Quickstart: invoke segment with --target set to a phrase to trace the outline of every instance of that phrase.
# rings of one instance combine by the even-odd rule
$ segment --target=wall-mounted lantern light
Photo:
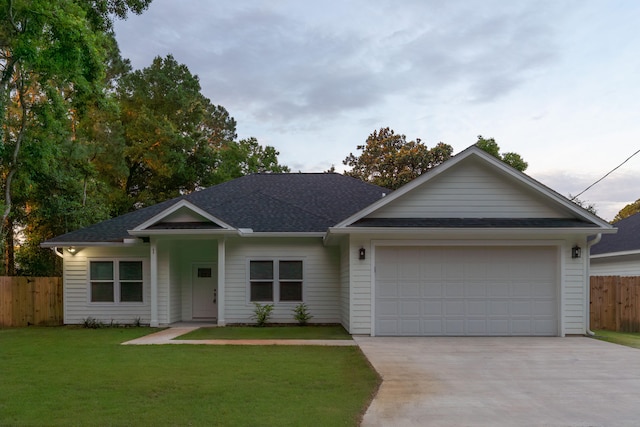
[[[362,246],[359,250],[359,258],[360,260],[364,260],[366,256],[366,252],[364,248]]]
[[[581,247],[580,247],[576,245],[571,249],[571,256],[573,259],[577,258],[581,258]]]

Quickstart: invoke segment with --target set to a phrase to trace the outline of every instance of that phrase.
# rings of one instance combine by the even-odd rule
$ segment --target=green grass
[[[353,338],[340,326],[276,326],[266,327],[244,326],[228,326],[226,327],[203,327],[177,338],[179,340],[207,340],[212,339],[238,340],[251,339],[285,339],[350,340]]]
[[[630,347],[636,348],[640,348],[640,332],[618,332],[602,330],[595,331],[595,338],[606,341]]]
[[[35,426],[121,426],[126,425],[149,426],[295,426],[306,425],[355,426],[377,387],[380,380],[357,347],[281,346],[220,346],[198,345],[122,346],[122,342],[142,336],[154,331],[146,328],[81,329],[77,328],[29,328],[0,330],[0,425]]]

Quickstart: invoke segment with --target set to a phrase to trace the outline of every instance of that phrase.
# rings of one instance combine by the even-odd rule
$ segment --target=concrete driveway
[[[629,348],[584,337],[550,338],[451,338],[407,338],[355,337],[356,341],[383,379],[380,390],[364,416],[362,426],[561,426],[640,426],[640,350]]]

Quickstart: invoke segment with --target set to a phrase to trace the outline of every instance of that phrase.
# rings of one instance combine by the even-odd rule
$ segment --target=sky
[[[199,77],[203,92],[214,104],[223,105],[236,120],[239,138],[256,137],[261,144],[274,146],[280,153],[279,160],[296,172],[323,172],[334,166],[338,172],[345,170],[342,161],[362,144],[373,131],[387,126],[411,140],[419,138],[429,147],[444,141],[458,153],[477,141],[477,135],[495,139],[503,152],[518,152],[529,164],[526,174],[566,196],[578,194],[640,149],[640,2],[633,0],[516,0],[508,1],[404,0],[331,0],[315,1],[281,0],[260,1],[154,0],[146,12],[116,23],[115,30],[121,53],[138,70],[150,65],[154,57],[171,54]],[[579,198],[595,206],[599,216],[610,221],[622,207],[640,198],[640,153]]]

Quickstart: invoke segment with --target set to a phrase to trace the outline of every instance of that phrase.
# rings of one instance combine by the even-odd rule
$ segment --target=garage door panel
[[[487,288],[486,284],[481,282],[472,281],[465,283],[465,291],[464,296],[470,298],[480,298],[478,297],[485,298],[487,295]]]
[[[388,301],[380,301],[376,308],[377,312],[380,316],[388,316],[386,317],[392,316],[392,317],[400,315],[398,304],[398,301],[394,300]]]
[[[557,335],[558,321],[557,249],[550,247],[490,247],[486,248],[434,247],[408,247],[404,248],[384,247],[376,252],[376,285],[375,298],[376,334],[381,335]]]
[[[529,317],[533,314],[532,307],[532,302],[528,300],[511,300],[509,306],[509,310],[511,314],[525,316]]]
[[[400,335],[421,335],[420,324],[420,319],[404,319],[400,321]]]
[[[434,319],[428,319],[423,318],[421,321],[422,329],[422,335],[441,335],[444,327],[442,318]]]
[[[465,323],[464,319],[444,319],[444,335],[465,335]]]
[[[440,300],[424,300],[421,302],[422,306],[422,311],[423,315],[438,315],[438,316],[443,314],[443,302]]]
[[[464,297],[464,288],[465,290],[464,282],[460,281],[446,281],[442,284],[444,284],[444,296],[448,298]]]
[[[509,300],[504,300],[500,301],[490,300],[487,305],[488,307],[488,314],[491,316],[509,316]]]
[[[479,316],[477,315],[486,316],[487,314],[487,301],[483,300],[477,301],[471,300],[467,302],[466,315],[471,316]]]
[[[444,300],[444,315],[449,316],[465,316],[465,302],[462,298],[457,300]]]
[[[401,282],[398,287],[398,296],[402,298],[406,298],[408,297],[413,298],[417,298],[421,297],[421,286],[419,282],[414,280],[410,280],[412,281]]]
[[[396,281],[381,280],[377,289],[377,295],[381,298],[398,297],[398,285]]]
[[[421,314],[421,305],[419,300],[412,300],[408,301],[400,301],[400,315],[404,317],[405,316],[414,316],[419,317]]]

